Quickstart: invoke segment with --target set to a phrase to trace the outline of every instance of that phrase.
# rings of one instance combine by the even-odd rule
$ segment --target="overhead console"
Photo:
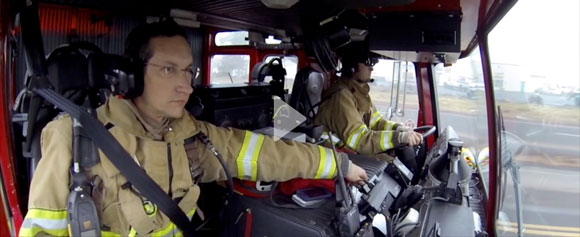
[[[441,62],[450,63],[454,62],[458,59],[461,49],[460,44],[460,30],[462,15],[460,11],[444,11],[440,12],[398,12],[378,13],[369,17],[369,47],[372,51],[388,57],[400,60],[418,62]]]

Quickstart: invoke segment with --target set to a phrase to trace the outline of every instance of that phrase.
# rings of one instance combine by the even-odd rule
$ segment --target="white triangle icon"
[[[307,118],[279,98],[274,98],[274,113],[273,117],[274,131],[274,140],[278,140],[282,138],[305,121]]]

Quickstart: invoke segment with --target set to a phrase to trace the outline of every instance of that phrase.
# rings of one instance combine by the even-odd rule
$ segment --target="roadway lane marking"
[[[529,133],[526,134],[526,138],[527,137],[538,134],[539,133],[543,131],[544,130],[536,130],[538,131],[533,131]]]
[[[580,228],[576,227],[553,226],[548,225],[528,224],[524,224],[524,228],[533,228],[537,229],[554,230],[565,231],[576,232],[580,232]],[[513,222],[509,222],[500,221],[496,222],[499,224],[517,227],[518,224]]]
[[[566,136],[575,137],[580,137],[580,135],[576,134],[561,133],[553,133],[556,135]]]
[[[523,232],[524,234],[528,235],[528,234],[544,236],[549,236],[570,237],[576,237],[580,236],[580,232],[575,232],[577,233],[571,232],[560,232],[552,231],[536,230],[525,228],[524,227]],[[518,233],[518,231],[517,227],[512,227],[498,226],[496,229],[514,233]]]

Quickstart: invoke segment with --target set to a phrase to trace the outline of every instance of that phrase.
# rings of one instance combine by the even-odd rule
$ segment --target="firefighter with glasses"
[[[97,117],[130,155],[136,164],[150,176],[190,219],[201,212],[196,204],[200,194],[199,182],[209,182],[226,179],[226,175],[217,158],[199,139],[189,144],[187,140],[201,133],[205,134],[224,158],[230,173],[237,178],[256,181],[283,181],[298,177],[312,179],[333,179],[340,168],[349,182],[360,182],[367,178],[365,171],[348,160],[347,156],[341,153],[336,161],[332,150],[325,147],[288,141],[275,141],[270,137],[248,131],[219,127],[197,120],[183,108],[193,90],[192,79],[196,72],[192,69],[193,59],[185,33],[173,20],[140,25],[129,34],[126,46],[126,54],[141,74],[141,81],[136,83],[136,94],[128,94],[127,98],[109,97],[106,103],[97,109]],[[61,236],[69,235],[67,228],[67,195],[69,191],[71,163],[72,125],[70,116],[62,116],[45,126],[41,139],[42,158],[32,180],[29,199],[28,212],[20,231],[20,236],[52,235]],[[152,203],[144,198],[101,151],[100,162],[86,171],[87,177],[93,181],[93,196],[100,221],[101,234],[108,236],[132,236],[139,235],[168,236],[181,235],[181,230]]]

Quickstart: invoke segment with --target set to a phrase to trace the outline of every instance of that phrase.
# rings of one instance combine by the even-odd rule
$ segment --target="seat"
[[[50,87],[63,96],[78,105],[82,105],[90,92],[89,78],[88,73],[88,62],[86,54],[95,53],[99,53],[100,49],[93,44],[86,42],[78,42],[68,45],[64,45],[57,48],[50,53],[46,61],[47,69],[47,77]],[[23,157],[27,158],[28,176],[30,182],[38,162],[41,157],[40,142],[41,133],[43,128],[58,115],[61,111],[53,105],[45,101],[38,109],[38,112],[31,129],[27,128],[32,124],[23,124],[23,134],[27,139],[28,147],[25,145],[22,152]],[[26,115],[35,108],[22,106],[18,111]],[[23,104],[30,100],[27,96],[22,96],[19,103]],[[28,135],[27,131],[32,131]]]
[[[260,84],[264,82],[264,81],[267,76],[271,76],[272,80],[268,83],[272,86],[272,94],[284,99],[286,91],[284,89],[286,71],[282,63],[282,57],[274,58],[267,62],[263,61],[256,64],[253,68],[251,74],[252,83],[256,83]]]
[[[82,52],[76,48],[66,45],[53,50],[49,55],[46,62],[47,68],[47,75],[50,86],[57,92],[77,104],[81,104],[87,93],[87,62],[86,58]],[[27,129],[30,124],[25,122],[22,126],[24,136],[28,137],[29,147],[24,146],[22,154],[24,158],[28,158],[26,162],[28,172],[28,181],[30,182],[37,165],[41,157],[40,140],[42,130],[46,124],[52,120],[59,114],[60,110],[56,109],[52,104],[45,102],[39,107],[32,130]],[[28,96],[22,96],[20,103],[25,103],[29,101]],[[32,108],[26,107],[22,107],[23,114],[27,114]],[[26,131],[32,131],[29,135]]]
[[[318,104],[320,103],[322,94],[324,79],[322,73],[318,72],[310,67],[305,67],[298,71],[295,78],[292,89],[292,93],[289,100],[289,105],[306,117],[306,121],[295,129],[293,131],[304,133],[318,141],[322,135],[323,127],[314,125],[314,119],[318,110]]]

